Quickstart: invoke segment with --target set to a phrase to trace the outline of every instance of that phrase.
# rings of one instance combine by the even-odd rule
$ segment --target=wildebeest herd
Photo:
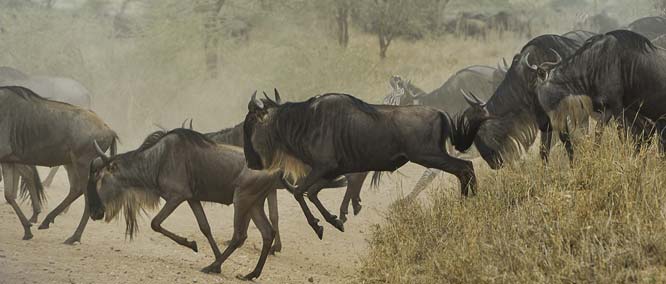
[[[191,126],[153,132],[136,150],[120,154],[116,152],[117,134],[90,110],[90,96],[85,88],[71,79],[28,75],[8,67],[0,68],[0,159],[5,197],[16,213],[24,230],[23,239],[32,239],[31,224],[36,222],[44,196],[44,190],[35,166],[66,167],[70,186],[70,193],[42,222],[40,229],[47,229],[55,218],[81,195],[85,196],[85,209],[79,226],[66,243],[71,244],[80,240],[88,218],[111,220],[122,214],[126,222],[126,233],[131,239],[138,228],[137,219],[141,210],[159,207],[160,198],[165,201],[151,223],[150,228],[197,252],[197,244],[162,227],[163,222],[182,202],[187,202],[215,255],[215,262],[201,270],[208,273],[220,273],[223,262],[246,240],[250,219],[257,226],[263,241],[260,257],[254,271],[239,278],[249,280],[259,277],[268,255],[282,250],[278,227],[277,188],[291,192],[317,236],[322,239],[324,230],[307,203],[313,204],[326,222],[343,232],[350,201],[356,215],[361,210],[360,190],[369,172],[373,172],[372,184],[378,184],[382,172],[392,172],[409,161],[428,168],[408,198],[413,198],[427,186],[439,171],[450,173],[459,180],[461,195],[475,194],[478,188],[474,167],[468,159],[479,155],[494,170],[518,158],[541,134],[540,157],[547,163],[554,130],[565,147],[570,162],[574,162],[574,149],[569,136],[572,126],[587,124],[590,115],[598,120],[597,128],[600,132],[612,119],[634,136],[637,148],[657,134],[662,150],[666,149],[666,50],[653,43],[666,28],[660,30],[639,21],[629,30],[616,30],[601,34],[579,30],[560,35],[541,35],[529,40],[509,62],[501,58],[497,67],[472,66],[455,73],[438,89],[428,93],[397,74],[389,79],[391,91],[382,104],[369,104],[349,94],[330,93],[315,96],[303,102],[283,102],[278,90],[258,98],[256,91],[249,99],[247,115],[242,123],[218,132],[198,133]],[[233,236],[224,252],[217,247],[201,202],[234,204]],[[322,188],[335,188],[347,186],[338,218],[317,197]],[[32,200],[33,214],[29,220],[17,205],[20,179],[20,191]],[[269,217],[265,215],[264,204],[268,199]],[[648,17],[644,22],[663,22]],[[463,154],[474,146],[476,152]],[[53,170],[46,183],[53,179]]]

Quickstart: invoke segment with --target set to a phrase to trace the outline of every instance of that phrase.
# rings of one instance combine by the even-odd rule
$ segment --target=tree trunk
[[[391,35],[382,30],[381,29],[378,33],[379,39],[379,44],[380,50],[379,55],[382,60],[386,58],[386,53],[392,39]]]
[[[337,5],[337,9],[336,20],[338,28],[338,41],[341,46],[346,48],[348,46],[349,38],[348,28],[349,10],[349,6],[342,2],[338,1]]]
[[[204,52],[206,69],[209,79],[217,78],[218,73],[219,55],[218,57],[219,35],[219,20],[218,16],[222,7],[224,4],[225,0],[201,0],[198,7],[194,10],[203,14],[203,26],[204,48]]]

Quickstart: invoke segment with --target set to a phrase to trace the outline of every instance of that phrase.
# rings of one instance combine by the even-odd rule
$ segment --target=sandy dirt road
[[[61,244],[73,232],[80,218],[83,208],[83,199],[78,200],[66,213],[58,217],[49,230],[37,230],[37,225],[33,226],[34,240],[21,241],[22,231],[18,219],[11,208],[4,200],[0,205],[0,284],[37,283],[245,283],[235,279],[235,275],[248,273],[254,268],[261,248],[261,237],[254,225],[250,225],[247,242],[225,262],[220,275],[208,275],[198,271],[215,259],[188,206],[183,204],[164,222],[164,227],[191,240],[195,240],[199,248],[198,254],[151,230],[148,218],[143,218],[140,232],[133,241],[126,240],[124,234],[124,219],[109,223],[89,221],[81,243],[73,246]],[[351,216],[345,226],[346,232],[340,232],[325,222],[324,240],[319,240],[308,225],[297,203],[286,191],[279,192],[280,227],[283,243],[283,253],[268,258],[264,271],[256,283],[348,283],[358,267],[359,260],[367,251],[367,238],[373,224],[381,222],[382,216],[390,203],[407,194],[423,171],[419,165],[408,164],[397,173],[383,178],[380,189],[370,189],[367,181],[362,193],[363,210],[359,216]],[[204,206],[215,237],[221,249],[225,248],[223,242],[231,237],[233,207],[208,204]],[[39,221],[64,198],[68,188],[65,172],[58,172],[54,185],[46,189],[49,202]],[[342,190],[328,189],[319,194],[322,200],[336,214],[343,195]],[[25,203],[21,206],[29,217],[31,213],[29,204]],[[450,175],[442,175],[439,179],[450,179]],[[422,194],[420,198],[427,198],[427,194]],[[157,212],[149,212],[151,218]]]

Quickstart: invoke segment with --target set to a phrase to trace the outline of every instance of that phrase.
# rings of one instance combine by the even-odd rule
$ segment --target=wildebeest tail
[[[346,187],[347,185],[347,180],[345,176],[341,176],[337,178],[324,186],[324,188],[337,188]]]
[[[20,192],[20,198],[25,201],[26,199],[30,199],[30,189],[34,188],[37,195],[37,208],[43,208],[43,206],[46,202],[46,195],[39,175],[37,170],[35,166],[20,165],[16,167],[21,177]]]
[[[376,188],[380,187],[379,186],[380,180],[381,182],[382,172],[380,171],[375,171],[372,176],[371,179],[371,187]]]

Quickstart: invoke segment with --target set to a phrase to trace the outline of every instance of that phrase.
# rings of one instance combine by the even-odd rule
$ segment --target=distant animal
[[[50,76],[30,76],[14,68],[4,66],[0,68],[0,86],[20,86],[29,89],[45,99],[67,103],[86,109],[91,109],[91,98],[90,91],[77,81],[71,78]],[[59,167],[53,167],[42,184],[47,187],[51,185]]]
[[[269,193],[282,184],[281,171],[257,171],[246,168],[242,148],[216,143],[198,132],[182,128],[169,131],[158,131],[149,135],[138,149],[125,153],[107,157],[103,150],[99,149],[99,158],[91,162],[87,190],[90,201],[89,208],[92,220],[114,220],[122,211],[126,222],[126,233],[132,238],[137,231],[137,216],[144,208],[149,209],[158,207],[160,198],[167,201],[151,222],[151,228],[176,242],[197,252],[198,248],[196,243],[169,231],[162,227],[162,223],[182,202],[187,202],[192,210],[201,231],[206,237],[215,255],[215,261],[201,271],[207,273],[220,273],[223,262],[246,240],[249,223],[251,218],[261,234],[263,243],[259,260],[254,270],[246,275],[237,277],[244,280],[251,280],[260,276],[274,238],[275,233],[264,211],[264,202]],[[233,238],[223,253],[219,249],[213,236],[201,202],[213,202],[229,205],[234,204]]]
[[[515,55],[505,77],[487,103],[481,100],[468,100],[471,106],[461,115],[470,121],[482,123],[471,127],[480,129],[474,139],[474,144],[484,160],[493,169],[498,169],[507,161],[514,159],[532,144],[536,138],[537,130],[541,131],[541,142],[540,155],[543,160],[547,161],[551,146],[552,134],[552,128],[548,117],[537,101],[535,88],[537,73],[532,64],[548,66],[554,64],[560,56],[570,56],[581,46],[581,42],[555,35],[542,35],[528,42],[519,53]],[[573,149],[567,129],[561,129],[559,137],[565,146],[570,160],[573,161]],[[485,120],[476,116],[488,113],[491,117]]]
[[[662,35],[666,34],[666,18],[659,16],[653,17],[646,17],[638,19],[628,25],[626,29],[636,33],[640,34],[650,40],[653,40]]]
[[[3,169],[5,197],[16,213],[24,229],[24,239],[33,238],[30,228],[30,223],[15,202],[18,183],[17,164],[24,164],[50,167],[64,165],[68,174],[70,186],[69,194],[65,198],[43,221],[39,228],[47,229],[54,219],[84,192],[90,161],[97,156],[93,143],[96,139],[104,149],[110,148],[115,153],[117,135],[100,118],[91,111],[65,103],[48,100],[23,87],[0,87],[0,161]],[[88,211],[84,210],[81,221],[74,234],[64,242],[71,245],[80,240],[88,218]]]
[[[576,121],[594,111],[601,114],[600,124],[605,126],[611,118],[617,120],[623,128],[629,129],[636,138],[637,148],[651,136],[655,130],[659,132],[662,150],[666,147],[666,124],[663,119],[666,114],[666,57],[666,51],[656,47],[645,37],[632,31],[618,30],[591,38],[573,55],[555,65],[537,65],[539,74],[537,88],[539,102],[550,118],[556,128],[563,128],[567,120]]]
[[[594,15],[584,14],[580,15],[578,21],[574,25],[574,30],[587,30],[598,33],[603,33],[620,28],[619,22],[614,17],[609,16],[605,11]]]
[[[486,39],[488,31],[488,25],[486,21],[480,19],[472,18],[460,17],[457,21],[456,28],[456,32],[459,36],[463,36],[465,38],[471,38]]]
[[[214,132],[203,134],[210,140],[218,144],[225,144],[239,147],[243,147],[243,122],[233,127]],[[279,229],[279,220],[277,196],[277,189],[285,187],[274,187],[269,193],[267,198],[269,211],[269,218],[272,226],[275,231],[275,239],[273,245],[270,250],[271,255],[277,252],[280,252],[282,247]],[[354,187],[347,184],[345,179],[338,179],[324,186],[326,188],[334,188],[348,186],[348,191],[359,191],[362,184],[354,184]],[[360,198],[356,197],[355,196],[354,201],[355,206],[360,206]],[[354,188],[356,187],[360,188],[357,190]],[[349,205],[347,200],[347,207]],[[353,176],[351,174],[347,176]]]
[[[582,30],[575,30],[562,34],[561,36],[581,43],[598,34],[593,32]]]
[[[406,81],[399,76],[393,76],[388,84],[391,86],[391,92],[384,100],[384,104],[405,106],[408,105],[422,105],[434,108],[447,113],[461,113],[469,106],[463,95],[462,90],[477,95],[483,100],[487,100],[493,94],[504,77],[508,68],[506,61],[503,60],[504,67],[498,64],[497,68],[477,65],[464,68],[454,74],[439,88],[429,93],[427,93],[414,85],[410,81]],[[431,183],[440,172],[435,169],[427,169],[414,187],[408,198],[413,199]],[[476,155],[469,155],[465,157],[472,157]]]
[[[259,102],[254,94],[248,105],[248,113],[244,122],[244,152],[249,168],[260,170],[282,170],[293,180],[305,179],[297,186],[291,188],[309,223],[319,238],[323,238],[323,228],[312,214],[304,199],[305,193],[323,216],[326,221],[338,229],[344,231],[343,223],[328,211],[318,199],[322,181],[330,181],[343,174],[373,171],[393,171],[410,161],[427,167],[440,169],[455,175],[460,181],[461,193],[466,196],[469,190],[475,191],[476,180],[472,163],[450,156],[444,148],[448,139],[457,148],[469,147],[472,142],[457,139],[461,137],[473,137],[476,130],[466,126],[481,124],[477,122],[454,121],[447,114],[428,107],[410,106],[406,107],[368,104],[350,95],[333,93],[316,96],[304,102],[280,104],[276,101]]]
[[[666,35],[662,35],[652,40],[651,41],[655,46],[666,49]]]

